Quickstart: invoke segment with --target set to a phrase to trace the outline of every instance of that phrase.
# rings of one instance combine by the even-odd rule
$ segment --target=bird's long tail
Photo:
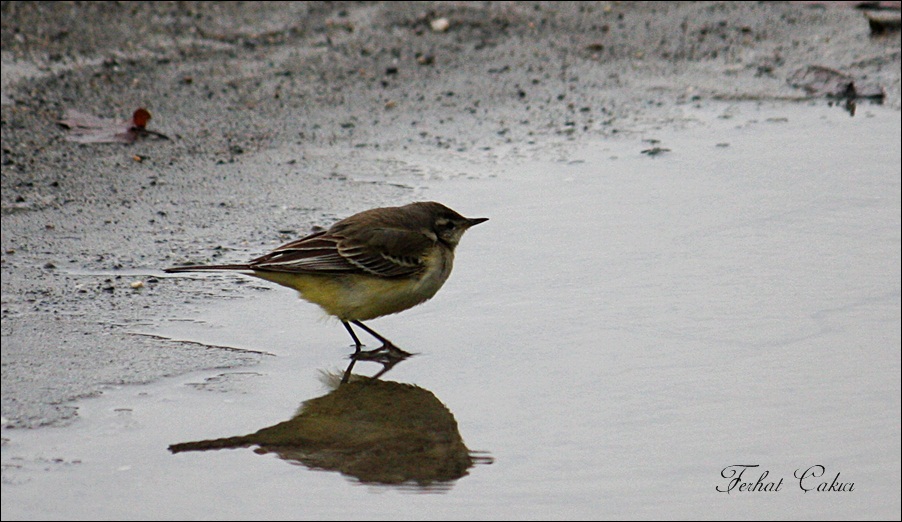
[[[251,271],[253,270],[249,264],[231,264],[229,265],[191,265],[170,267],[163,270],[165,272],[170,273],[204,271]]]

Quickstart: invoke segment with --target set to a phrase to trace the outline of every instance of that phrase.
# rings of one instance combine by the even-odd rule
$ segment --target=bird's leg
[[[351,361],[343,375],[341,382],[343,384],[348,382],[353,368],[361,351],[362,344],[348,322],[342,321],[343,324],[351,336],[355,343],[355,353],[350,357]]]
[[[358,338],[348,322],[342,320],[342,323],[348,332],[351,336],[355,343],[355,355],[361,352],[361,348],[363,345]]]
[[[355,352],[350,357],[351,361],[342,378],[341,383],[343,384],[348,382],[352,373],[353,368],[357,360],[367,360],[381,363],[384,367],[370,379],[377,379],[394,367],[397,363],[413,355],[399,348],[382,336],[359,321],[354,320],[353,323],[363,329],[382,342],[383,346],[377,349],[364,351],[360,349],[363,345],[348,322],[341,321],[351,336],[355,343]]]
[[[346,384],[349,380],[352,373],[351,373],[357,359],[353,356],[351,356],[351,361],[349,365],[343,375],[340,384]]]
[[[392,357],[401,359],[412,356],[412,354],[401,349],[396,346],[391,342],[358,320],[354,320],[352,323],[361,328],[383,343],[382,347],[376,350],[369,352],[362,352],[367,353],[387,352]],[[350,331],[350,326],[347,327]]]
[[[381,362],[383,366],[383,368],[369,379],[376,380],[387,372],[394,367],[398,363],[405,359],[403,358],[387,358]]]

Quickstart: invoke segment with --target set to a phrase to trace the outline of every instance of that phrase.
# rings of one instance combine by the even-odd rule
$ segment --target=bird
[[[399,361],[411,355],[362,322],[406,310],[432,298],[443,285],[451,273],[455,250],[462,236],[470,227],[485,222],[489,218],[466,218],[439,202],[412,202],[404,206],[376,208],[360,212],[335,223],[330,227],[285,244],[244,264],[196,265],[173,266],[163,270],[168,273],[208,271],[231,271],[263,279],[296,290],[301,298],[317,305],[328,314],[340,320],[354,341],[355,350],[342,381],[347,382],[354,364],[359,359],[382,361],[383,369],[372,378],[378,378]],[[365,351],[352,325],[368,333],[383,344],[379,349]]]

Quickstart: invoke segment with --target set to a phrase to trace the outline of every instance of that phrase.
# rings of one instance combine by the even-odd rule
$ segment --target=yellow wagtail
[[[285,244],[245,264],[179,266],[168,268],[164,272],[182,272],[216,270],[235,271],[267,280],[297,290],[301,298],[318,305],[327,313],[338,318],[349,332],[356,346],[351,365],[345,373],[346,381],[357,358],[385,355],[394,361],[410,355],[361,322],[408,309],[433,297],[450,275],[456,246],[467,229],[489,218],[466,218],[437,202],[418,202],[399,207],[377,208],[361,212],[337,222],[328,229]],[[361,352],[362,344],[352,328],[351,323],[364,330],[384,344],[376,350]],[[391,368],[387,366],[377,376]]]

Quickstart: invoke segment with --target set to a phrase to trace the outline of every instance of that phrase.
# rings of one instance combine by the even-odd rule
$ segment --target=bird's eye
[[[453,221],[445,220],[440,220],[436,222],[436,227],[437,231],[449,231],[455,228],[455,225]]]

